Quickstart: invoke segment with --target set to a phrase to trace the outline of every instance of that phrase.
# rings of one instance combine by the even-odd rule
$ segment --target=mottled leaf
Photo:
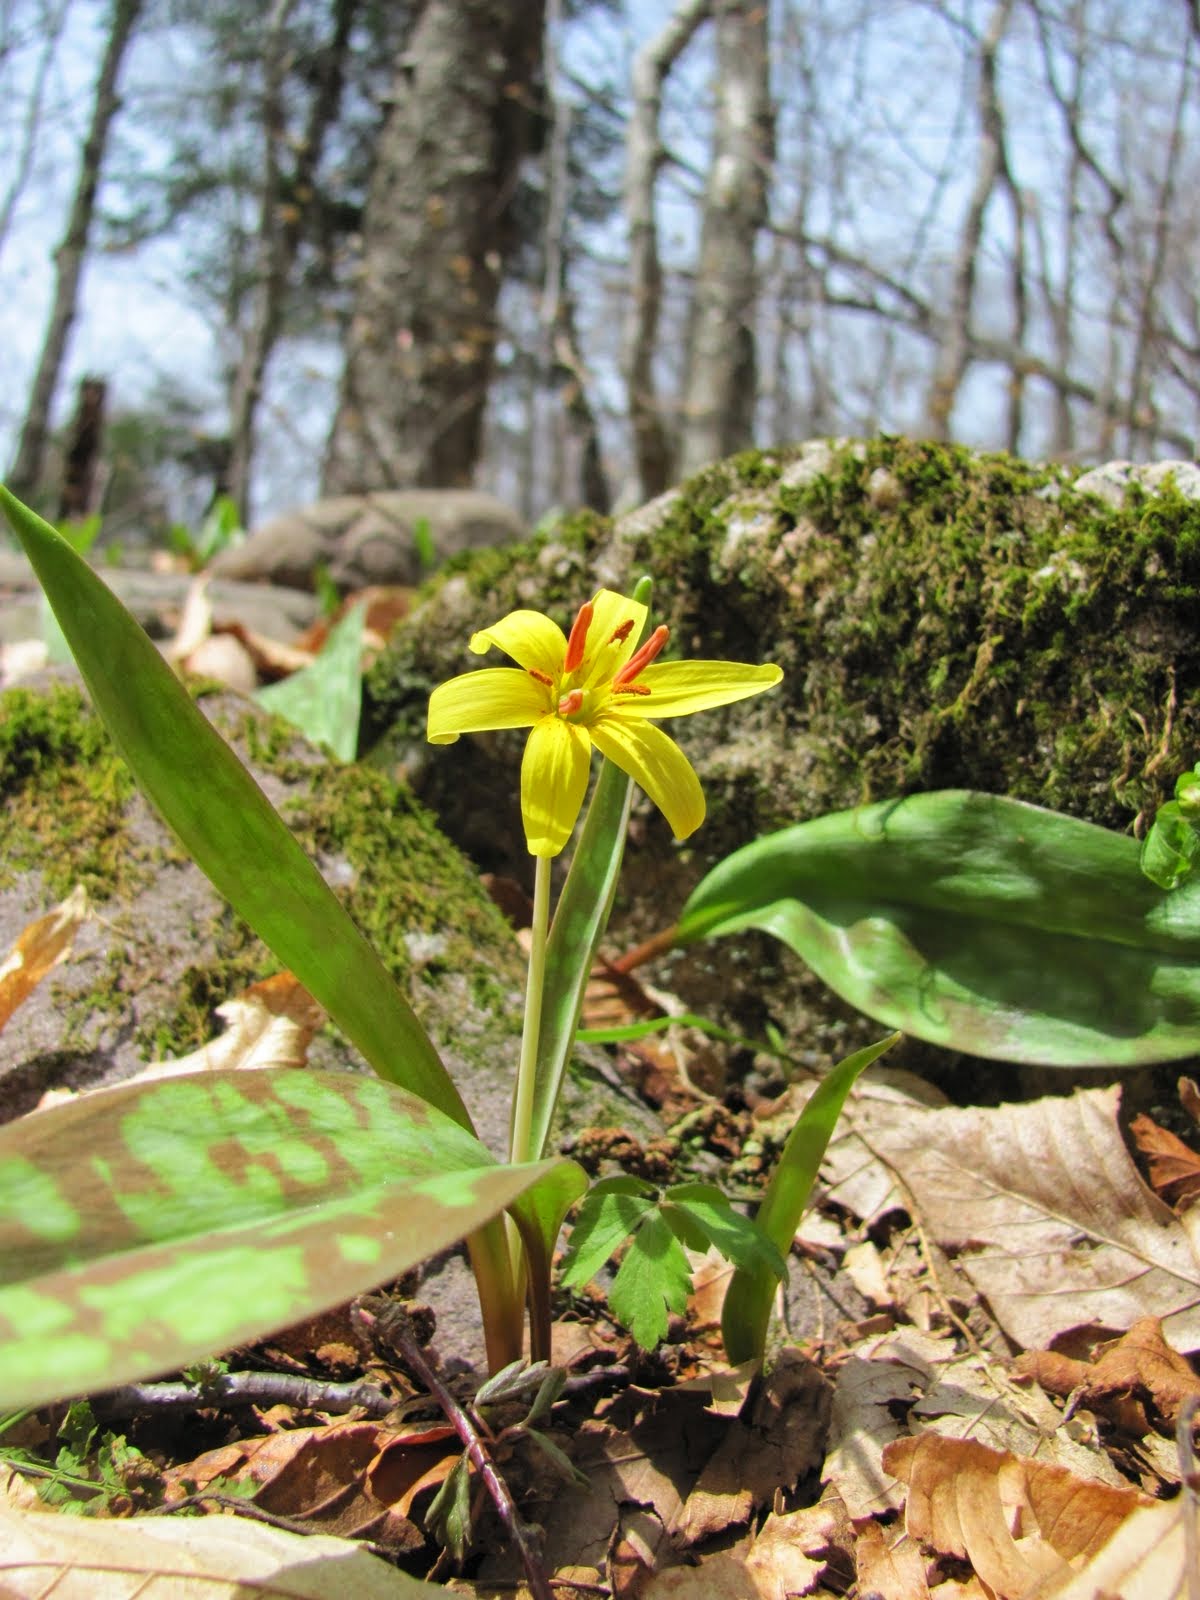
[[[717,865],[687,902],[676,936],[683,943],[754,926],[780,937],[844,998],[887,1025],[958,1051],[1003,1060],[1059,1066],[1146,1064],[1200,1053],[1200,877],[1167,894],[1142,875],[1135,840],[1038,807],[972,791],[943,791],[825,816],[756,841]]]
[[[372,1077],[266,1068],[258,1072],[219,1072],[109,1089],[0,1128],[0,1408],[22,1407],[151,1375],[272,1331],[385,1281],[491,1219],[552,1168],[547,1163],[518,1169],[498,1166],[473,1136],[429,1105]]]

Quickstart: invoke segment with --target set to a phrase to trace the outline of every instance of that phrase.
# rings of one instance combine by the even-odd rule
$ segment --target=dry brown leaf
[[[216,1008],[216,1013],[226,1025],[223,1032],[198,1050],[178,1060],[152,1063],[136,1076],[138,1081],[202,1071],[304,1066],[312,1038],[325,1013],[291,973],[283,972],[251,985],[247,990]]]
[[[869,1227],[890,1211],[907,1209],[907,1198],[893,1171],[879,1160],[874,1148],[874,1134],[945,1103],[945,1096],[909,1071],[875,1066],[868,1078],[860,1080],[854,1087],[822,1163],[820,1196],[851,1212]],[[793,1102],[780,1122],[780,1136],[785,1136],[812,1087],[796,1085],[788,1094],[803,1090],[803,1100]]]
[[[834,1388],[827,1454],[821,1478],[836,1489],[855,1523],[903,1504],[903,1490],[880,1464],[885,1445],[907,1433],[902,1415],[930,1387],[937,1364],[951,1361],[957,1350],[952,1340],[932,1337],[905,1327],[866,1342],[839,1368]]]
[[[858,1593],[877,1596],[879,1600],[929,1600],[930,1592],[926,1579],[926,1563],[917,1545],[906,1533],[893,1527],[885,1530],[877,1521],[869,1521],[858,1528],[854,1546]]]
[[[1018,1370],[1029,1374],[1051,1393],[1073,1397],[1076,1405],[1084,1405],[1106,1416],[1130,1433],[1145,1433],[1157,1420],[1174,1428],[1183,1402],[1200,1394],[1200,1382],[1187,1359],[1166,1344],[1159,1319],[1150,1317],[1139,1320],[1122,1338],[1101,1347],[1092,1363],[1071,1361],[1052,1352],[1028,1352],[1014,1363]]]
[[[80,885],[51,911],[27,926],[18,937],[0,967],[0,1030],[15,1011],[29,996],[50,970],[69,953],[77,930],[90,913],[85,889]]]
[[[174,636],[162,649],[166,659],[173,662],[185,662],[212,634],[212,606],[208,596],[208,579],[202,576],[194,578],[188,587]]]
[[[746,1522],[757,1508],[770,1502],[777,1490],[792,1488],[801,1476],[819,1466],[829,1420],[831,1387],[817,1367],[796,1350],[782,1350],[746,1420],[731,1420],[724,1438],[709,1460],[669,1531],[685,1546]]]
[[[1190,1600],[1194,1591],[1188,1584],[1189,1567],[1195,1573],[1195,1551],[1200,1542],[1200,1510],[1193,1495],[1186,1494],[1173,1501],[1140,1508],[1131,1513],[1081,1571],[1045,1593],[1038,1600],[1108,1600],[1109,1596],[1125,1600]],[[1186,1518],[1191,1518],[1196,1541],[1189,1553],[1186,1538]]]
[[[843,1577],[850,1572],[849,1541],[851,1536],[844,1509],[835,1498],[791,1513],[769,1515],[757,1536],[750,1535],[729,1549],[702,1559],[697,1567],[672,1566],[652,1577],[641,1592],[641,1600],[790,1600],[810,1594],[824,1579],[832,1564],[840,1569]]]
[[[0,1593],[8,1600],[90,1600],[237,1600],[251,1592],[259,1600],[372,1600],[437,1600],[444,1591],[408,1577],[352,1542],[323,1535],[305,1537],[248,1520],[229,1517],[186,1518],[165,1516],[109,1521],[47,1513],[23,1513],[0,1506]]]
[[[891,1443],[883,1453],[883,1469],[908,1485],[904,1522],[909,1536],[943,1554],[971,1562],[977,1576],[1001,1600],[1024,1600],[1071,1576],[1072,1570],[1095,1555],[1133,1509],[1153,1503],[1135,1491],[1088,1482],[1063,1469],[991,1449],[975,1441],[926,1435]]]
[[[321,1427],[288,1429],[219,1447],[165,1474],[170,1498],[208,1489],[216,1479],[253,1485],[256,1506],[272,1514],[319,1525],[322,1531],[345,1537],[369,1537],[396,1550],[417,1548],[423,1541],[418,1531],[399,1513],[371,1494],[364,1477],[387,1436],[377,1422],[339,1422]]]
[[[183,658],[182,665],[193,675],[212,679],[241,694],[251,695],[258,686],[258,676],[250,654],[232,634],[223,632],[211,635],[202,641]]]
[[[1183,1205],[1200,1195],[1200,1155],[1174,1134],[1162,1127],[1145,1113],[1140,1113],[1130,1122],[1130,1131],[1140,1151],[1147,1157],[1151,1186],[1170,1204]]]
[[[1047,1346],[1067,1330],[1088,1324],[1121,1332],[1145,1315],[1161,1316],[1170,1340],[1182,1349],[1200,1346],[1200,1240],[1193,1244],[1187,1219],[1178,1219],[1141,1180],[1116,1123],[1120,1090],[1114,1086],[1018,1105],[923,1110],[913,1107],[890,1124],[874,1123],[865,1137],[910,1192],[924,1226],[984,1295],[1003,1330],[1025,1349]]]

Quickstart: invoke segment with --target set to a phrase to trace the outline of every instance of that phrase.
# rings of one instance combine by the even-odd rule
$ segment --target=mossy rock
[[[956,786],[1015,796],[1121,830],[1148,816],[1200,752],[1200,505],[1160,471],[1148,493],[1127,473],[1120,503],[1073,487],[1079,471],[897,437],[825,444],[733,457],[615,524],[587,514],[528,544],[466,560],[438,579],[370,676],[366,726],[384,761],[400,763],[450,835],[489,868],[524,870],[516,796],[522,734],[494,734],[431,750],[423,744],[426,696],[439,680],[482,663],[465,650],[469,633],[520,604],[546,611],[565,624],[598,583],[626,590],[643,571],[655,579],[654,616],[672,626],[671,654],[779,662],[786,676],[778,691],[669,726],[702,775],[710,812],[704,828],[680,847],[646,801],[637,804],[618,923],[632,939],[670,921],[703,871],[734,848],[765,831],[870,800]],[[741,1021],[783,1020],[822,1057],[838,1049],[850,1016],[767,946],[727,941],[706,955],[677,956],[669,977],[688,999],[703,1003],[717,982],[742,991]],[[787,1007],[777,998],[786,971]]]
[[[80,931],[72,953],[13,1015],[0,1046],[0,1116],[27,1111],[49,1087],[91,1087],[124,1079],[148,1061],[187,1055],[220,1031],[214,1008],[279,967],[273,956],[217,895],[146,804],[75,682],[59,682],[0,694],[0,951],[7,949],[25,926],[82,882],[97,914]],[[511,929],[482,890],[475,867],[440,833],[432,816],[406,788],[367,768],[332,763],[282,722],[231,694],[203,695],[202,708],[240,755],[400,982],[462,1089],[482,1137],[500,1152],[506,1142],[509,1098],[519,1045],[523,962]],[[563,1115],[570,1126],[625,1119],[630,1114],[593,1059],[568,1081]],[[315,1042],[310,1060],[325,1067],[363,1067],[351,1047],[331,1027]]]

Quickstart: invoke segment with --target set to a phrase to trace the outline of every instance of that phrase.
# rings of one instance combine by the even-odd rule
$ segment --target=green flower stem
[[[533,911],[524,1021],[518,1075],[513,1105],[509,1158],[510,1162],[521,1163],[530,1159],[530,1152],[546,960],[551,868],[551,858],[540,856],[536,858]]]

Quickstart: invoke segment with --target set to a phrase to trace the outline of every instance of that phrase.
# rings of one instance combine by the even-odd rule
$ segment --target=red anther
[[[567,646],[563,667],[564,673],[574,672],[582,663],[585,655],[587,633],[593,617],[593,602],[586,602],[580,609],[572,627]]]
[[[553,679],[548,675],[536,669],[527,669],[529,676],[540,683],[548,687],[553,687]]]
[[[612,686],[614,690],[622,690],[632,683],[646,666],[661,652],[669,637],[669,629],[664,625],[660,625],[615,677]]]
[[[582,708],[584,697],[582,689],[574,689],[560,699],[558,705],[559,714],[566,717],[576,714]]]
[[[634,624],[634,619],[628,619],[619,625],[610,638],[609,644],[615,644],[622,643],[627,639],[633,628]]]

